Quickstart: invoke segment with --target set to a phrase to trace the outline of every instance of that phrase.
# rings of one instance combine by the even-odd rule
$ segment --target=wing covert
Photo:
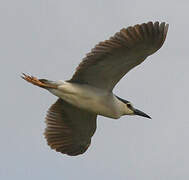
[[[72,156],[75,156],[84,153],[88,148],[91,142],[91,138],[95,132],[96,128],[96,119],[97,115],[95,114],[90,113],[84,110],[78,109],[77,107],[73,106],[70,104],[59,98],[49,109],[47,113],[46,120],[47,127],[46,127],[44,135],[47,140],[48,144],[51,148],[56,150],[58,152]]]
[[[151,23],[153,22],[148,22],[140,25],[136,25],[132,27],[124,28],[108,40],[101,42],[94,47],[86,56],[77,68],[70,82],[82,83],[87,84],[110,91],[111,91],[120,79],[130,70],[144,61],[146,57],[156,52],[163,44],[165,40],[168,29],[168,24],[163,23],[159,24],[159,22]]]

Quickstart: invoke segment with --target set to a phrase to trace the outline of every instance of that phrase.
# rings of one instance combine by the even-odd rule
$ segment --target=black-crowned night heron
[[[149,22],[140,25],[136,25],[132,27],[124,28],[109,39],[96,45],[94,49],[89,53],[86,56],[77,68],[75,73],[71,79],[67,81],[52,81],[44,79],[38,79],[35,77],[23,74],[22,78],[33,84],[46,89],[59,98],[49,109],[46,118],[47,127],[45,131],[45,136],[49,146],[59,152],[73,156],[81,154],[85,152],[91,143],[91,139],[96,129],[96,119],[98,114],[107,117],[117,119],[124,115],[138,115],[150,118],[148,115],[134,108],[130,102],[114,95],[112,91],[114,87],[123,76],[130,70],[141,63],[150,55],[156,52],[164,43],[168,29],[168,24],[156,22],[155,23]]]

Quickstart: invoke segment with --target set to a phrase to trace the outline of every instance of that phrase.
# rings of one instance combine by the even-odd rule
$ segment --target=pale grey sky
[[[48,180],[55,179],[72,180],[76,179],[81,180],[87,179],[94,180],[99,179],[118,180],[189,180],[189,146],[188,142],[189,132],[189,120],[188,116],[189,98],[189,87],[188,83],[189,71],[188,50],[189,14],[188,10],[189,4],[187,0],[178,1],[166,0],[153,1],[149,0],[138,1],[120,0],[98,0],[94,1],[86,0],[34,0],[30,1],[22,0],[0,0],[0,61],[1,99],[0,103],[1,111],[0,140],[1,144],[0,163],[0,180],[22,180],[44,179]],[[66,80],[70,78],[81,59],[98,42],[106,39],[124,27],[150,21],[164,21],[170,24],[169,31],[165,44],[157,53],[150,57],[141,65],[125,76],[116,87],[114,91],[119,96],[131,101],[138,108],[152,116],[153,120],[149,121],[141,117],[131,117],[125,116],[118,120],[114,120],[99,116],[97,130],[92,140],[92,144],[85,154],[75,157],[71,157],[55,152],[48,147],[43,136],[45,126],[44,119],[47,110],[51,104],[55,102],[56,98],[46,91],[26,83],[19,76],[22,71],[39,77],[55,80],[61,79]]]

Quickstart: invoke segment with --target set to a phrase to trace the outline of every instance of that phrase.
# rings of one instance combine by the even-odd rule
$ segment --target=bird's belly
[[[86,85],[82,85],[74,83],[69,83],[65,82],[65,83],[61,85],[55,90],[51,90],[52,93],[73,105],[78,107],[79,108],[84,109],[93,113],[116,119],[120,117],[121,115],[120,109],[117,100],[112,93],[96,88]]]

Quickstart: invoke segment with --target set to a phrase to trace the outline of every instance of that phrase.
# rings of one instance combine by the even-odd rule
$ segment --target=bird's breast
[[[118,118],[122,115],[119,102],[115,96],[110,92],[84,84],[79,84],[66,82],[59,86],[58,85],[58,89],[50,90],[52,91],[50,92],[59,97],[73,105],[78,107],[79,108],[84,109],[91,112],[108,117],[117,119]]]

